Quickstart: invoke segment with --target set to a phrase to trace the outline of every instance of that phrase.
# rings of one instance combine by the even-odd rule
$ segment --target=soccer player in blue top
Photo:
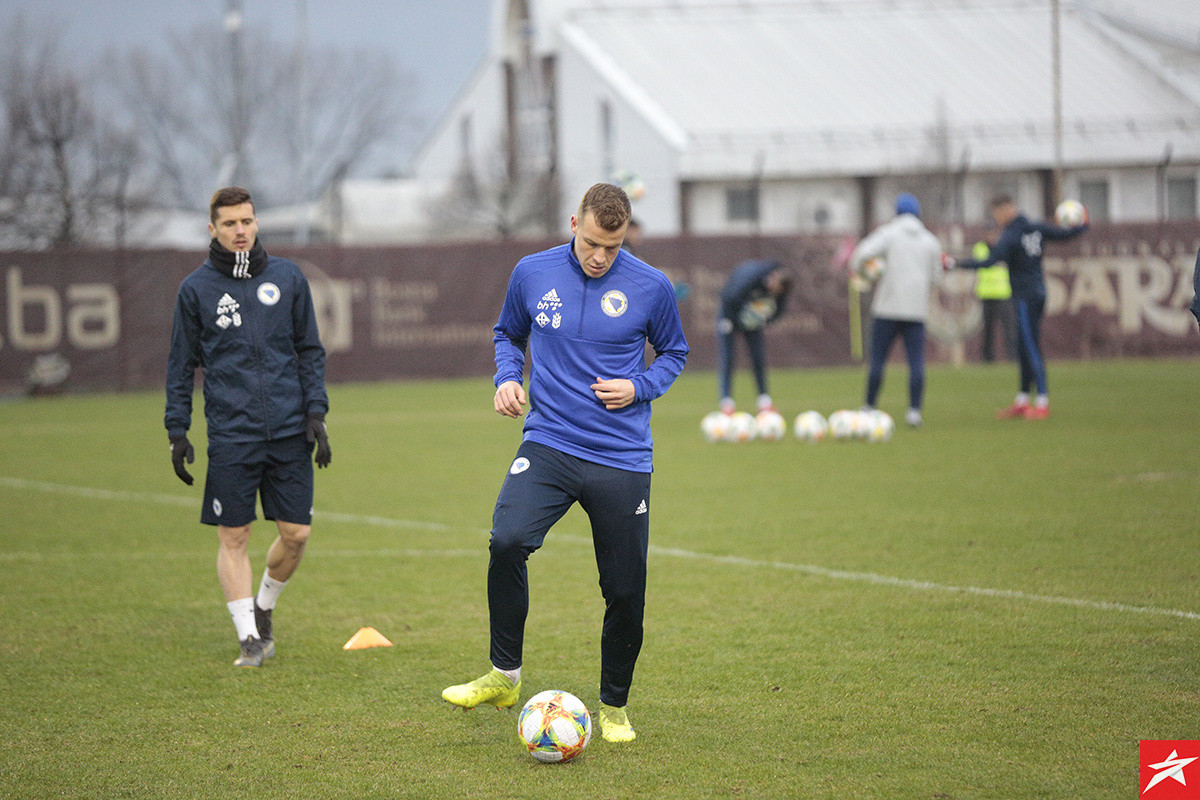
[[[1086,218],[1081,225],[1068,228],[1030,220],[1020,212],[1010,196],[999,195],[991,201],[992,216],[1002,232],[986,259],[958,261],[958,268],[976,269],[1004,262],[1008,267],[1018,331],[1018,351],[1020,366],[1020,384],[1018,393],[1012,405],[996,413],[999,418],[1046,419],[1049,415],[1049,402],[1045,363],[1041,350],[1041,323],[1047,298],[1042,263],[1044,240],[1069,240],[1088,229]],[[1035,386],[1037,393],[1034,403],[1030,403],[1030,392]]]
[[[606,606],[602,628],[599,725],[604,740],[622,742],[636,738],[625,709],[643,634],[652,463],[651,402],[666,392],[684,367],[688,350],[672,286],[666,276],[621,248],[631,214],[628,197],[616,185],[598,184],[588,189],[571,223],[572,242],[523,258],[513,271],[494,335],[496,365],[494,410],[511,419],[526,415],[522,442],[504,480],[494,510],[487,581],[492,671],[473,681],[444,689],[442,698],[465,709],[484,704],[507,708],[519,702],[524,630],[529,604],[526,561],[542,544],[549,530],[577,501],[590,518],[601,589]],[[522,384],[527,348],[531,359],[528,398]],[[651,365],[644,362],[647,341],[657,354]]]

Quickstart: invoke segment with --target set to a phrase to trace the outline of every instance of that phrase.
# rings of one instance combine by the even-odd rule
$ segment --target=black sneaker
[[[260,667],[264,658],[263,651],[263,643],[259,638],[253,637],[248,637],[240,642],[241,649],[239,658],[235,660],[234,666],[239,667]]]
[[[275,654],[275,646],[273,637],[272,610],[265,610],[258,607],[255,602],[254,611],[256,626],[262,645],[263,651],[262,655],[263,659],[272,658]]]

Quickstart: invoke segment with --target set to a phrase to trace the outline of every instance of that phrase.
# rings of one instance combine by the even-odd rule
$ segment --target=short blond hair
[[[632,215],[631,205],[628,196],[620,187],[606,183],[597,183],[587,190],[581,202],[577,215],[581,220],[587,211],[591,211],[597,224],[603,229],[610,232],[618,230],[630,222]]]

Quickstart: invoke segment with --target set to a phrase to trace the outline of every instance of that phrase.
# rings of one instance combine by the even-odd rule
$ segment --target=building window
[[[759,218],[759,194],[757,185],[746,187],[732,187],[726,189],[726,212],[727,220],[731,222],[757,222]]]
[[[1189,176],[1167,178],[1166,186],[1166,211],[1167,219],[1174,220],[1193,219],[1197,218],[1197,181],[1195,177]]]
[[[1107,222],[1111,220],[1109,185],[1107,179],[1096,179],[1094,180],[1080,180],[1079,185],[1079,200],[1088,210],[1090,222]]]

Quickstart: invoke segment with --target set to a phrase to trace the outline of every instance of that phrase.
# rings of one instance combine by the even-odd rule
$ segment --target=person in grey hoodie
[[[916,197],[907,192],[897,196],[895,218],[877,229],[859,243],[852,253],[849,266],[858,276],[877,280],[871,308],[870,357],[865,396],[865,408],[874,409],[882,385],[888,353],[897,338],[903,338],[909,371],[909,406],[906,416],[907,423],[914,427],[921,425],[925,378],[925,324],[928,317],[932,284],[945,268],[941,242],[919,221],[920,206]]]

